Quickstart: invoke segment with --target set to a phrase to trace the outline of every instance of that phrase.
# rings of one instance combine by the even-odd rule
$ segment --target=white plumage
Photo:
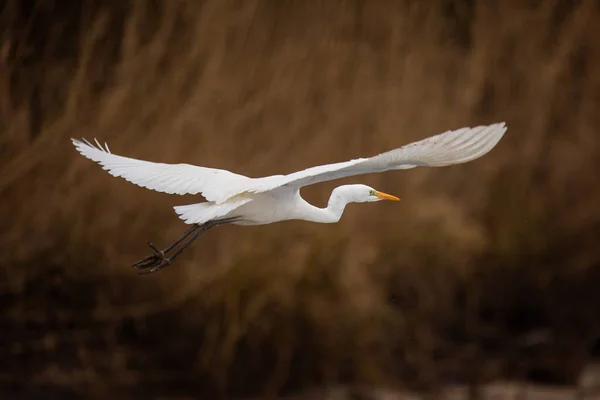
[[[117,176],[142,187],[171,194],[201,194],[208,202],[174,207],[177,214],[188,224],[204,224],[212,221],[218,224],[220,220],[242,225],[257,225],[292,219],[301,219],[314,222],[328,223],[337,222],[342,215],[345,205],[352,202],[370,202],[384,199],[399,200],[393,196],[387,195],[364,185],[346,185],[336,188],[332,193],[327,208],[317,208],[304,201],[299,193],[300,188],[317,183],[357,175],[390,170],[407,169],[419,166],[438,167],[468,162],[484,155],[494,148],[507,130],[504,122],[486,126],[468,127],[442,133],[369,158],[364,158],[313,167],[286,175],[277,175],[259,178],[251,178],[225,170],[184,164],[168,164],[145,161],[112,154],[107,145],[103,147],[96,140],[96,146],[85,140],[72,139],[73,144],[82,155],[98,163],[113,176]]]

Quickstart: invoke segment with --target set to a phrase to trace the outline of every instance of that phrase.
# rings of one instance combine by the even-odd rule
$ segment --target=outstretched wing
[[[297,188],[321,182],[357,175],[396,169],[407,169],[419,166],[438,167],[468,162],[484,155],[494,148],[506,131],[504,122],[492,125],[464,128],[439,134],[369,158],[364,158],[314,167],[286,175],[277,175],[261,178],[251,178],[224,170],[195,166],[187,164],[171,164],[157,163],[119,156],[111,153],[107,146],[103,147],[96,141],[97,147],[86,141],[72,140],[78,151],[84,156],[98,163],[113,176],[119,176],[135,184],[149,189],[172,194],[200,194],[210,201],[221,203],[237,195],[270,191],[284,186]]]
[[[225,170],[202,167],[185,164],[170,164],[150,162],[121,156],[111,153],[107,145],[103,148],[96,140],[96,147],[86,140],[82,141],[71,139],[75,147],[83,156],[98,163],[113,176],[121,177],[134,184],[157,191],[172,194],[200,194],[210,201],[215,201],[219,202],[228,196],[223,194],[223,190],[241,192],[248,186],[251,179],[245,176],[236,174]]]
[[[321,182],[357,175],[397,169],[407,169],[419,166],[438,167],[464,163],[479,158],[493,149],[503,136],[507,129],[504,122],[486,126],[468,127],[442,133],[369,158],[363,158],[332,164],[317,166],[286,175],[267,177],[260,180],[254,180],[255,186],[246,191],[257,193],[271,190],[284,186],[301,187]]]

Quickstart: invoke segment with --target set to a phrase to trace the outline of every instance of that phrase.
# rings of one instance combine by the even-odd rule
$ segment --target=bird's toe
[[[146,242],[153,251],[155,253],[153,254],[161,258],[164,258],[165,255],[163,251],[157,248],[152,242],[148,241]]]

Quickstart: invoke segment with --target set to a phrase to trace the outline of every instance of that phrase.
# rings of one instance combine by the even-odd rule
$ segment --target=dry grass
[[[83,2],[64,11],[53,1],[27,3],[13,0],[2,9],[0,45],[0,260],[3,339],[0,375],[7,388],[35,390],[51,386],[102,397],[110,393],[231,396],[292,391],[327,381],[430,388],[447,381],[542,377],[567,384],[573,382],[598,338],[600,258],[596,243],[600,233],[600,191],[595,180],[600,152],[600,28],[594,23],[600,16],[598,2],[438,1],[340,1],[322,2],[245,0]],[[331,189],[341,183],[362,182],[403,197],[403,203],[350,207],[339,224],[328,226],[296,222],[253,228],[225,227],[213,230],[171,267],[154,276],[136,277],[128,265],[146,253],[145,239],[165,243],[185,229],[169,207],[192,201],[147,191],[110,176],[75,152],[68,138],[82,136],[108,142],[115,153],[164,162],[185,162],[224,168],[254,176],[284,173],[314,165],[376,153],[448,129],[503,120],[510,126],[507,136],[493,152],[476,162],[450,168],[370,175],[309,187],[303,193],[309,200],[323,205]]]

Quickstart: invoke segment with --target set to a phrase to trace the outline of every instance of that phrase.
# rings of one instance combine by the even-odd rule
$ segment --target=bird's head
[[[385,200],[399,201],[400,199],[397,197],[378,191],[373,188],[366,185],[358,184],[353,185],[348,185],[342,186],[337,189],[342,189],[347,198],[350,202],[360,203],[369,202],[375,202]]]

